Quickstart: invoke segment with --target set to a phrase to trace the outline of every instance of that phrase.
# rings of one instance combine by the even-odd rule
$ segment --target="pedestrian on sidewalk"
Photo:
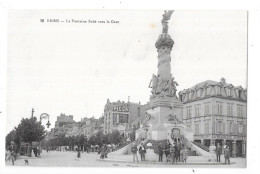
[[[135,143],[134,143],[132,147],[131,146],[131,151],[133,155],[133,162],[135,162],[135,158],[138,163],[138,158],[137,153],[138,149]]]
[[[181,148],[182,150],[181,144],[182,143],[178,142],[176,148],[175,146],[176,150],[176,162],[180,162],[180,154]]]
[[[37,157],[41,158],[41,150],[40,146],[38,147],[37,148]]]
[[[10,158],[12,162],[12,165],[14,165],[15,158],[16,154],[16,148],[13,141],[11,141],[11,144],[8,148],[9,153],[10,151]]]
[[[107,156],[109,152],[109,148],[105,143],[105,151],[106,149],[105,153],[104,158],[107,158]]]
[[[165,144],[164,150],[166,158],[167,160],[167,158],[170,153],[170,145],[169,142],[166,146]]]
[[[145,157],[146,149],[143,144],[142,142],[141,145],[139,148],[139,152],[141,156],[141,161],[145,161]]]
[[[175,148],[176,149],[174,145],[171,145],[170,148],[170,155],[172,163],[172,164],[175,163],[176,154],[175,150],[176,152]]]
[[[180,152],[181,160],[183,163],[186,163],[187,157],[187,151],[185,147],[183,147]]]
[[[162,143],[160,143],[158,147],[159,161],[160,162],[162,162],[163,155],[164,151],[164,149],[162,145]]]
[[[77,158],[80,158],[81,156],[81,152],[79,146],[77,149]]]
[[[106,149],[104,145],[101,147],[100,154],[101,154],[100,158],[103,159],[104,159],[106,153]]]
[[[35,146],[33,149],[34,156],[37,157],[37,148]]]
[[[224,148],[224,153],[225,163],[226,165],[228,161],[228,165],[230,165],[230,152],[229,147],[227,144]]]
[[[222,148],[220,144],[221,143],[217,143],[216,151],[217,161],[218,162],[220,162],[220,158],[222,153]]]

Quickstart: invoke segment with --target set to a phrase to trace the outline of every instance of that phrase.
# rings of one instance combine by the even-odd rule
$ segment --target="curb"
[[[107,159],[96,159],[96,161],[109,162],[125,163],[141,164],[154,164],[169,165],[225,165],[225,163],[209,162],[194,162],[180,163],[182,162],[171,164],[172,163],[160,162],[162,163],[158,162],[148,161],[144,162],[138,161],[140,162],[135,162],[123,160],[119,160]],[[235,164],[237,163],[235,162],[231,162],[230,165]]]
[[[34,157],[22,156],[18,156],[17,159],[39,159],[41,158]]]

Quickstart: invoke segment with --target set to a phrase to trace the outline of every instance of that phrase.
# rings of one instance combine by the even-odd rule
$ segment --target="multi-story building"
[[[54,133],[56,136],[62,134],[67,134],[67,132],[70,132],[73,126],[76,122],[73,120],[73,116],[71,115],[66,115],[61,113],[60,116],[57,116],[57,121],[55,122],[55,126]]]
[[[73,125],[73,128],[74,129],[67,133],[67,136],[73,136],[82,135],[88,138],[89,138],[93,135],[94,135],[99,131],[103,131],[103,119],[102,117],[98,118],[99,119],[93,117],[89,118],[85,117],[86,118],[80,119],[82,120]]]
[[[116,102],[110,102],[108,98],[104,110],[104,126],[103,131],[105,134],[110,133],[114,130],[119,130],[121,134],[125,134],[127,131],[127,129],[131,128],[131,124],[135,119],[144,115],[144,106],[139,103],[126,102],[122,101],[122,103],[120,100]]]
[[[246,146],[246,142],[247,108],[247,90],[242,88],[241,86],[234,86],[231,84],[226,83],[225,79],[223,77],[220,82],[212,81],[209,80],[198,84],[188,89],[182,90],[179,94],[179,98],[183,103],[183,121],[186,125],[194,130],[194,141],[202,144],[206,146],[215,145],[220,142],[221,146],[225,144],[230,146],[232,152],[232,156],[241,156],[245,155]]]

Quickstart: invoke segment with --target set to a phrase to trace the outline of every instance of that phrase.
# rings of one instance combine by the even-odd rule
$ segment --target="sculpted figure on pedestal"
[[[156,94],[160,94],[162,92],[163,86],[163,80],[161,76],[159,74],[158,76],[158,85],[156,90]]]
[[[153,88],[152,89],[151,91],[154,96],[156,93],[156,89],[158,85],[158,78],[153,74],[152,78],[149,84],[149,88]]]
[[[166,11],[165,9],[163,16],[163,18],[161,22],[163,26],[163,33],[167,33],[168,31],[168,22],[166,21],[170,20],[170,18],[173,12],[172,10]]]
[[[176,96],[176,92],[177,90],[176,86],[178,86],[178,84],[175,80],[174,82],[174,77],[172,77],[169,84],[169,91],[170,95],[175,96]]]

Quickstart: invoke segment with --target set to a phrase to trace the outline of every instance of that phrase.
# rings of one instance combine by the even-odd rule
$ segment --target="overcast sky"
[[[35,108],[35,116],[39,117],[40,113],[47,113],[51,116],[50,120],[53,128],[57,116],[61,113],[69,114],[74,116],[74,120],[79,121],[81,117],[101,116],[107,99],[111,101],[122,100],[126,101],[129,95],[131,102],[140,102],[144,104],[149,101],[150,91],[148,85],[153,73],[157,75],[157,51],[154,45],[162,30],[161,22],[163,11],[106,11],[68,10],[28,11],[10,11],[9,15],[8,34],[7,86],[7,132],[19,123],[22,117],[30,117],[32,108]],[[179,85],[178,91],[189,88],[198,83],[207,80],[219,81],[221,77],[226,78],[227,83],[246,88],[247,70],[247,11],[175,11],[169,22],[169,33],[175,43],[171,52],[172,62],[172,73]],[[94,23],[47,23],[46,19],[72,20],[109,20],[110,24]],[[120,22],[111,24],[111,20]],[[45,19],[43,24],[40,19]]]

